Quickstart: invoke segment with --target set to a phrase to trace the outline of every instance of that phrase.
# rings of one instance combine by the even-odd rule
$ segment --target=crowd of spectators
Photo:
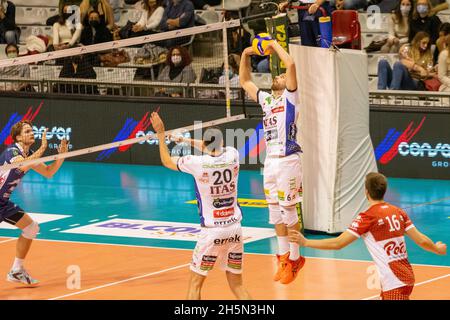
[[[325,14],[331,16],[334,10],[358,10],[362,12],[372,5],[378,5],[383,13],[392,13],[388,19],[388,32],[378,49],[382,54],[398,54],[398,61],[392,66],[382,57],[378,64],[378,89],[411,90],[450,90],[449,77],[448,37],[450,30],[450,24],[441,22],[437,13],[448,8],[448,4],[442,0],[303,0],[298,11],[298,32],[302,45],[313,46],[320,46],[320,37],[319,18]],[[84,46],[192,27],[199,23],[194,10],[215,10],[214,6],[219,6],[223,0],[59,0],[58,14],[47,19],[46,24],[52,27],[52,38],[41,35],[31,35],[27,41],[31,49],[27,49],[27,54],[66,49],[78,46]],[[201,80],[192,67],[192,50],[188,50],[186,45],[192,40],[190,35],[182,38],[170,39],[153,43],[150,52],[151,59],[140,58],[139,63],[159,64],[154,81],[183,83],[190,83]],[[248,20],[248,28],[238,28],[228,29],[228,46],[230,67],[229,74],[225,74],[222,65],[219,83],[224,83],[226,77],[235,82],[238,74],[235,64],[239,61],[241,52],[250,44],[251,35],[266,31],[266,24],[263,17]],[[11,57],[20,39],[20,29],[16,23],[14,0],[0,0],[0,43],[8,43]],[[56,62],[63,67],[60,77],[84,77],[88,69],[82,63],[80,68],[77,59],[62,59]],[[87,54],[84,58],[94,72],[89,72],[89,78],[95,77],[94,66],[114,66],[114,58],[118,53],[104,52],[95,57]],[[136,22],[128,21],[119,27],[117,23],[121,20],[120,11],[123,2],[134,7],[140,11],[140,17]],[[271,63],[268,57],[255,57],[252,62],[253,72],[271,73]],[[173,88],[157,89],[157,95],[180,96],[182,92]],[[283,0],[273,0],[279,12],[286,12],[290,2]],[[236,11],[224,12],[226,20],[240,18]],[[118,61],[129,62],[130,58],[123,50]],[[267,12],[269,7],[259,6],[252,13]],[[15,74],[26,75],[24,70],[16,71]],[[62,87],[58,91],[68,91]],[[233,98],[239,96],[233,92]],[[442,85],[437,89],[438,82]],[[430,85],[432,79],[435,85]],[[4,75],[8,72],[1,70]],[[153,51],[157,52],[153,58]]]

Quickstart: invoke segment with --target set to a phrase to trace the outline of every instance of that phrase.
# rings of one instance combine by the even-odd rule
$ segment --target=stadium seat
[[[378,78],[379,77],[370,77],[368,78],[369,84],[369,91],[372,91],[377,90]]]
[[[360,24],[362,33],[368,32],[369,33],[387,33],[388,31],[388,19],[390,16],[390,14],[383,13],[379,13],[381,18],[379,23],[375,24],[375,20],[367,13],[360,13],[359,12],[358,17]]]
[[[360,25],[358,19],[358,12],[355,10],[335,10],[332,14],[332,27],[333,43],[338,46],[349,45],[351,49],[361,49],[361,34]]]
[[[121,27],[126,25],[128,21],[130,21],[134,23],[138,22],[141,16],[142,12],[138,10],[134,9],[123,9],[125,10],[121,10],[121,16],[119,21],[117,24],[118,26],[122,26]]]
[[[239,15],[240,19],[241,18],[243,17],[241,11],[242,9],[246,9],[246,13],[243,15],[246,16],[250,7],[252,0],[222,0],[222,4],[214,7],[219,10],[224,8],[227,11],[237,11]]]
[[[49,17],[54,16],[58,14],[58,8],[30,7],[16,7],[16,23],[19,25],[45,25],[46,21]]]
[[[13,2],[16,6],[25,6],[30,7],[28,6],[41,7],[54,7],[58,8],[59,4],[59,0],[13,0]]]
[[[28,36],[33,35],[46,35],[52,37],[52,27],[50,26],[38,26],[32,25],[34,26],[20,26],[21,32],[20,40],[19,43],[24,44]]]
[[[209,10],[196,10],[195,13],[197,16],[206,22],[206,24],[216,23],[221,21],[220,19],[220,15],[218,12]]]
[[[271,73],[253,73],[251,74],[252,80],[258,88],[265,89],[270,89],[272,86],[272,77]]]
[[[33,79],[56,79],[58,78],[62,68],[62,66],[40,65],[31,65],[30,68],[30,78]]]

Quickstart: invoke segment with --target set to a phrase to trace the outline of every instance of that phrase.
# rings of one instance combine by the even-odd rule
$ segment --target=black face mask
[[[100,22],[97,20],[90,20],[89,23],[91,27],[96,28],[100,25]]]

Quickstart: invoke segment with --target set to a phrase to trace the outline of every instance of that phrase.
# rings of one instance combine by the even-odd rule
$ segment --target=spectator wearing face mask
[[[164,14],[163,0],[143,0],[141,10],[141,18],[137,23],[133,24],[129,20],[128,24],[119,31],[119,34],[122,39],[141,36],[156,33],[158,32],[160,24]]]
[[[80,12],[79,9],[80,3],[81,5],[82,0],[59,0],[58,10],[58,14],[47,19],[46,24],[48,26],[52,26],[60,20],[60,17],[63,13],[66,6],[72,9],[78,9],[78,11],[70,11],[73,13]],[[76,6],[72,8],[71,8],[72,6]]]
[[[87,26],[88,19],[90,11],[95,11],[99,13],[101,23],[106,25],[109,30],[113,30],[115,28],[114,13],[112,8],[108,1],[109,0],[83,0],[81,4],[80,3],[81,20],[84,26]]]
[[[398,53],[400,46],[408,42],[409,26],[410,21],[412,17],[412,4],[411,0],[402,0],[398,5],[391,15],[388,20],[388,31],[389,35],[386,44],[382,47],[380,51],[384,53]]]
[[[30,68],[28,64],[24,64],[22,65],[15,65],[7,67],[0,68],[0,73],[2,77],[25,78],[30,78]],[[24,91],[30,86],[25,83],[13,82],[0,82],[0,91]],[[19,56],[19,50],[16,44],[8,44],[5,49],[5,53],[8,59],[13,59]]]
[[[69,13],[70,9],[68,5],[63,8],[63,11],[59,17],[59,21],[53,25],[53,46],[54,50],[60,50],[69,48],[74,46],[80,39],[81,34],[83,26],[80,22],[74,24],[75,21],[69,20],[73,13]]]
[[[392,69],[386,60],[380,60],[378,66],[378,89],[381,90],[389,89],[394,90],[420,90],[419,81],[431,78],[437,76],[433,66],[433,59],[430,47],[430,36],[425,32],[418,32],[414,38],[410,47],[407,43],[401,47],[399,53],[400,57],[400,61],[396,62]]]
[[[81,40],[80,42],[84,45],[90,45],[95,44],[112,41],[113,37],[111,33],[105,24],[101,19],[99,13],[96,11],[90,11],[88,18],[88,25],[84,27],[81,36]]]
[[[193,83],[196,79],[196,75],[191,65],[192,59],[189,54],[188,50],[184,47],[178,46],[170,49],[167,55],[166,66],[163,68],[158,76],[157,81],[163,82],[184,83]],[[159,94],[164,95],[168,95],[174,97],[178,97],[182,96],[183,91],[175,88],[162,88],[159,90]]]
[[[439,35],[439,28],[441,24],[441,21],[438,16],[434,15],[431,11],[432,7],[430,0],[418,0],[414,8],[413,14],[412,18],[410,22],[409,38],[409,42],[411,42],[418,32],[425,32],[429,34],[430,38],[431,44],[434,45]]]

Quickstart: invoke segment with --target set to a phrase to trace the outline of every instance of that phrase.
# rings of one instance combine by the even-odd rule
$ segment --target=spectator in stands
[[[383,59],[379,61],[378,68],[378,89],[383,90],[389,88],[393,90],[417,90],[422,89],[419,85],[419,81],[422,80],[428,79],[437,75],[433,66],[433,60],[430,47],[430,36],[424,32],[418,32],[411,43],[411,48],[407,43],[400,48],[400,61],[397,61],[392,69],[387,61]]]
[[[150,34],[158,32],[164,13],[163,0],[142,0],[141,19],[135,24],[129,22],[125,27],[120,30],[120,36],[122,39],[132,37],[136,37]]]
[[[184,83],[193,83],[196,79],[196,75],[191,65],[192,59],[189,54],[188,50],[184,47],[177,46],[170,49],[167,55],[166,65],[158,75],[157,81],[163,82]],[[174,97],[178,97],[182,96],[183,91],[175,88],[160,88],[159,91],[159,95],[165,95]]]
[[[190,0],[168,0],[160,26],[160,31],[170,31],[185,28],[194,27],[195,21],[194,6]],[[191,36],[168,40],[161,44],[167,48],[189,42]]]
[[[323,9],[327,16],[331,16],[332,12],[332,8],[329,0],[303,0],[299,2],[301,7],[307,7],[298,10],[298,20],[300,32],[301,44],[307,46],[320,47],[320,35],[319,18],[325,15],[322,11]],[[280,7],[284,10],[287,6],[288,2],[280,3]]]
[[[229,70],[228,77],[230,81],[230,86],[233,87],[240,87],[239,76],[239,74],[240,56],[236,54],[231,54],[228,56]],[[239,91],[234,90],[230,90],[230,99],[235,100],[239,98]],[[224,69],[224,73],[219,79],[219,84],[224,85],[225,87],[226,76],[225,71]],[[224,98],[225,96],[225,91],[221,91],[219,92]]]
[[[3,77],[26,78],[30,78],[30,68],[28,64],[24,64],[20,65],[16,65],[2,68],[0,68],[0,73]],[[0,84],[0,91],[27,91],[31,87],[29,84],[16,82],[5,82]],[[19,54],[19,50],[16,44],[8,44],[5,48],[5,53],[9,59],[17,58]]]
[[[214,10],[214,7],[212,6],[217,6],[222,4],[222,0],[192,0],[193,5],[194,3],[194,8],[197,10]]]
[[[111,6],[107,0],[83,0],[80,6],[81,16],[81,20],[84,26],[88,25],[89,14],[92,10],[98,12],[102,24],[105,24],[110,31],[114,31],[115,25],[113,10]]]
[[[123,1],[121,0],[109,0],[110,2],[111,7],[113,11],[113,14],[115,23],[118,23],[120,19],[121,14],[121,10],[123,7]]]
[[[48,26],[52,26],[59,21],[60,17],[60,15],[64,13],[64,8],[67,6],[71,7],[72,6],[74,6],[79,7],[77,8],[73,8],[74,10],[72,11],[72,7],[69,12],[73,14],[79,14],[79,9],[80,3],[81,5],[82,0],[59,0],[59,7],[58,14],[47,19],[46,24]]]
[[[443,44],[444,48],[440,53],[439,55],[438,62],[438,78],[441,83],[439,90],[440,91],[450,92],[450,56],[449,52],[450,48],[450,35],[447,35]]]
[[[446,36],[450,34],[450,23],[446,23],[448,22],[441,24],[439,31],[439,36],[437,40],[436,41],[436,49],[434,52],[434,60],[437,64],[439,54],[444,50]]]
[[[89,58],[87,58],[82,55],[76,55],[78,56],[69,57],[64,59],[64,64],[59,76],[61,78],[91,79],[96,79],[96,73],[91,63]],[[74,84],[59,84],[59,87],[56,91],[60,93],[89,94],[98,94],[98,88],[93,84],[83,84],[74,82]]]
[[[0,44],[16,44],[19,42],[20,34],[20,30],[17,26],[15,20],[16,12],[16,8],[14,4],[10,1],[0,0]]]
[[[71,21],[68,20],[70,16],[75,13],[70,13],[70,6],[66,5],[63,9],[62,13],[59,17],[59,21],[53,25],[53,46],[54,50],[59,50],[66,49],[72,47],[79,42],[81,35],[83,27],[81,23],[79,22],[74,25]]]
[[[382,47],[380,51],[384,53],[398,53],[400,46],[408,42],[409,24],[412,17],[412,0],[401,0],[401,1],[388,19],[388,29],[389,35],[386,44]]]
[[[95,44],[112,41],[113,39],[112,33],[110,32],[105,23],[101,18],[100,14],[96,11],[91,11],[88,16],[88,26],[85,26],[81,34],[81,43],[84,45],[90,45]]]
[[[441,20],[437,16],[430,12],[430,10],[432,7],[430,0],[417,0],[414,10],[412,18],[410,22],[409,33],[409,42],[411,42],[418,32],[422,31],[428,33],[430,37],[431,44],[434,45],[439,35],[439,28],[441,24]]]

